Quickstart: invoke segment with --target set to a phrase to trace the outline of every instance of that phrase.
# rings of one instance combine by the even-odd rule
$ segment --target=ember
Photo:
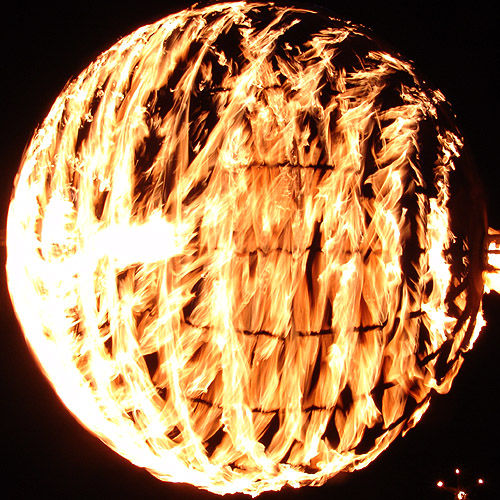
[[[220,494],[240,491],[254,495],[287,485],[320,484],[340,471],[363,468],[422,417],[434,392],[446,392],[483,326],[481,301],[484,290],[499,289],[500,238],[487,224],[481,191],[467,160],[463,141],[442,93],[428,87],[409,62],[389,52],[363,28],[307,10],[239,2],[186,11],[141,28],[103,54],[63,90],[25,153],[9,212],[7,237],[9,290],[27,340],[62,400],[84,425],[117,452],[163,480],[188,482]]]

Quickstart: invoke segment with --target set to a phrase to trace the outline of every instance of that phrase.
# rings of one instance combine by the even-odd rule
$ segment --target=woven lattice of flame
[[[120,41],[66,86],[26,151],[9,212],[7,241],[9,289],[27,340],[62,400],[85,426],[120,454],[164,480],[189,482],[217,493],[241,491],[254,494],[286,485],[320,484],[338,472],[366,466],[402,432],[413,426],[427,409],[432,392],[446,392],[483,323],[481,315],[486,221],[464,158],[462,141],[443,97],[420,80],[410,63],[388,52],[361,27],[306,10],[238,2],[186,11],[144,27]]]

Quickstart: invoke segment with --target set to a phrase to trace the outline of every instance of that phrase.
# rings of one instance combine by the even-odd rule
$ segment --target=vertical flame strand
[[[9,290],[30,347],[62,400],[83,425],[123,456],[163,480],[187,482],[220,494],[241,491],[252,495],[289,485],[320,484],[340,471],[364,467],[423,416],[433,391],[446,392],[480,329],[483,249],[485,221],[479,217],[477,237],[459,225],[451,209],[453,179],[463,170],[462,139],[450,121],[444,97],[420,80],[410,63],[386,51],[361,27],[306,10],[240,2],[185,11],[135,31],[104,53],[63,90],[25,153],[9,212],[7,237]],[[487,288],[499,288],[491,272],[485,278]]]
[[[488,255],[487,268],[485,271],[485,290],[488,292],[493,290],[500,294],[500,232],[489,227],[488,236]]]

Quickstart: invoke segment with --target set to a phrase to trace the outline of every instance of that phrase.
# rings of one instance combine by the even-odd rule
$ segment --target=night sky
[[[217,499],[213,495],[186,485],[163,483],[116,454],[82,428],[63,406],[38,368],[26,345],[12,309],[5,283],[5,249],[2,249],[1,326],[0,364],[2,428],[1,439],[3,487],[8,498],[24,499],[37,498],[192,498]],[[403,438],[399,438],[374,462],[364,470],[335,478],[321,488],[285,489],[278,493],[264,494],[261,498],[403,499],[445,499],[453,497],[435,487],[439,478],[454,485],[456,467],[461,469],[465,484],[483,476],[486,485],[471,491],[470,498],[485,499],[500,498],[500,481],[498,452],[500,437],[495,399],[499,397],[500,385],[497,371],[500,366],[500,297],[494,293],[484,299],[485,317],[488,324],[466,359],[449,395],[435,396],[420,423]],[[0,229],[4,229],[12,184],[23,151],[35,128],[43,119],[67,80],[76,75],[104,50],[135,29],[188,6],[188,2],[154,1],[118,2],[105,0],[67,3],[49,2],[26,6],[19,2],[2,12],[1,93],[1,166]],[[452,104],[459,125],[474,154],[487,197],[490,226],[500,229],[498,140],[499,92],[498,19],[483,0],[460,7],[458,2],[359,2],[351,0],[328,4],[334,14],[367,26],[411,60],[432,85],[440,89]]]

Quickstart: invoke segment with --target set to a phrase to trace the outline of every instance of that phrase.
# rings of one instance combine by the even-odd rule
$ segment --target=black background
[[[3,488],[9,498],[210,498],[216,500],[215,496],[186,485],[162,483],[117,455],[82,428],[66,410],[40,372],[27,347],[10,305],[4,274],[5,252],[2,248],[1,325],[0,359],[2,428],[1,437]],[[494,293],[485,298],[485,314],[488,324],[470,353],[449,394],[436,397],[420,423],[403,438],[399,438],[382,456],[364,470],[334,479],[321,488],[285,489],[279,493],[263,494],[264,498],[407,499],[444,499],[453,497],[434,485],[439,478],[454,484],[454,469],[459,466],[465,484],[482,476],[486,482],[482,488],[470,489],[470,498],[500,498],[500,486],[498,450],[500,442],[497,402],[500,393],[499,372],[500,297]],[[1,42],[0,159],[1,173],[0,228],[4,228],[12,183],[24,148],[37,125],[42,121],[66,81],[80,72],[101,52],[138,27],[188,6],[187,2],[142,0],[135,2],[96,2],[23,4],[18,2],[2,12]],[[339,2],[328,5],[336,15],[366,25],[411,60],[434,86],[441,89],[452,105],[463,134],[472,148],[488,199],[490,225],[500,229],[498,144],[499,88],[498,20],[488,2],[478,1],[465,5],[453,2]]]

